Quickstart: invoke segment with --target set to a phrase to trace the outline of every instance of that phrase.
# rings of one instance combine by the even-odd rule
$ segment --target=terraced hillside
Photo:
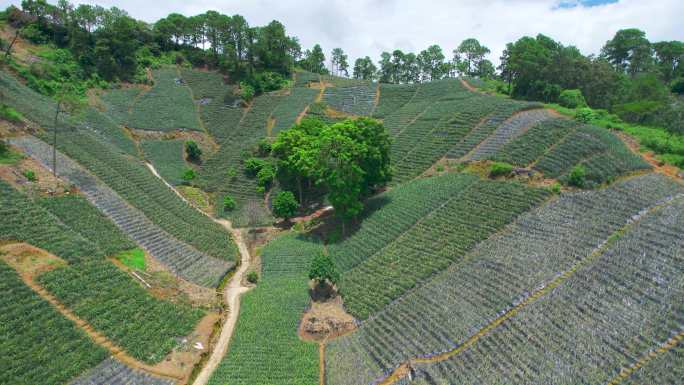
[[[681,195],[684,191],[683,187],[662,176],[649,175],[622,182],[605,190],[567,194],[522,216],[499,234],[482,243],[464,257],[462,263],[454,264],[422,286],[406,294],[363,323],[356,333],[333,342],[328,346],[327,369],[329,383],[340,384],[372,383],[402,363],[415,358],[430,358],[457,349],[497,318],[524,302],[536,290],[550,285],[556,278],[573,269],[594,254],[612,237],[621,232],[643,213]]]
[[[4,219],[0,231],[0,238],[3,244],[26,243],[44,250],[61,259],[46,259],[38,254],[32,255],[34,267],[21,258],[29,258],[30,249],[19,255],[10,254],[9,260],[25,282],[35,285],[34,290],[44,289],[72,313],[132,357],[146,363],[158,363],[178,344],[177,337],[189,335],[203,314],[200,310],[159,300],[146,291],[130,276],[105,259],[111,246],[130,247],[130,241],[122,242],[127,237],[120,232],[103,216],[94,216],[92,207],[88,208],[83,201],[79,204],[85,217],[91,219],[93,227],[108,228],[107,232],[95,234],[83,224],[73,220],[73,211],[66,212],[53,208],[52,212],[44,209],[42,204],[15,190],[7,183],[0,181],[0,210]],[[24,369],[8,372],[8,376],[16,376],[18,383],[34,383],[26,379],[33,372],[27,367],[63,367],[56,377],[45,383],[62,383],[103,360],[106,356],[100,347],[89,348],[80,341],[82,332],[69,331],[69,323],[62,315],[54,316],[48,311],[45,320],[56,324],[56,332],[62,332],[73,341],[60,343],[74,352],[58,356],[76,361],[68,363],[40,363],[47,360],[50,352],[39,354],[35,350],[38,345],[44,350],[45,345],[20,342],[2,347],[3,354],[16,354],[12,364]],[[42,299],[26,303],[24,316],[35,315],[33,322],[24,322],[25,326],[46,328],[38,333],[28,328],[26,337],[36,338],[54,330],[50,326],[41,324],[39,313],[33,313],[28,310],[33,306],[51,307]],[[7,276],[3,281],[16,287],[16,294],[29,299],[38,295],[26,295],[28,288],[17,284],[18,276],[3,272]],[[11,306],[3,306],[3,314],[14,314],[17,321],[21,321],[20,313],[10,312]],[[73,354],[88,354],[88,359],[73,357]],[[56,339],[47,335],[45,343]],[[57,346],[53,351],[61,351],[63,347]],[[23,299],[13,298],[19,304]],[[15,332],[23,326],[16,325]],[[118,253],[125,249],[113,249]],[[46,369],[45,375],[53,375]]]

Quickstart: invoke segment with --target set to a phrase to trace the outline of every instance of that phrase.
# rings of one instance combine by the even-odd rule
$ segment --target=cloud
[[[671,40],[684,40],[684,30],[681,26],[681,16],[684,12],[684,2],[677,0],[499,0],[252,0],[146,0],[104,0],[100,1],[74,1],[78,3],[96,3],[107,7],[114,6],[127,10],[134,17],[152,22],[172,12],[194,15],[212,9],[228,14],[240,13],[253,25],[263,25],[274,19],[283,22],[289,33],[298,37],[305,49],[319,42],[327,53],[335,47],[342,47],[349,55],[352,62],[355,58],[368,55],[377,60],[382,52],[397,48],[408,51],[419,51],[433,44],[441,45],[447,56],[464,39],[474,36],[493,51],[489,58],[496,63],[506,44],[526,35],[545,34],[567,45],[575,45],[586,54],[595,53],[620,29],[636,27],[645,30],[650,41]],[[0,0],[0,6],[20,3],[19,0]]]

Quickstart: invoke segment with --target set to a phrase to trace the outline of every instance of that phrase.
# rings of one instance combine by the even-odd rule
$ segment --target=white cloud
[[[684,3],[680,0],[625,0],[601,6],[588,7],[558,8],[559,0],[426,0],[420,1],[398,0],[196,0],[103,0],[99,1],[74,1],[78,3],[96,3],[106,7],[115,6],[126,10],[134,17],[152,22],[173,11],[189,15],[214,9],[226,14],[242,14],[253,25],[265,24],[274,18],[284,23],[290,34],[299,37],[304,49],[320,42],[326,52],[338,46],[346,50],[352,61],[357,57],[369,55],[376,61],[383,50],[391,51],[396,48],[409,51],[418,51],[432,44],[440,44],[448,55],[464,38],[475,37],[493,50],[490,59],[496,62],[506,43],[527,35],[545,34],[567,45],[575,45],[585,53],[598,53],[603,44],[619,29],[635,27],[646,31],[650,41],[669,40],[684,40],[684,29],[681,25],[681,17],[684,13]],[[19,4],[19,0],[0,0],[0,6],[4,7],[12,3]]]

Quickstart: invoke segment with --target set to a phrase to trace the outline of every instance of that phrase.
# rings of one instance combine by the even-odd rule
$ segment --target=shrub
[[[680,94],[684,94],[684,77],[676,80],[672,83],[671,91],[674,93]]]
[[[490,170],[490,176],[494,178],[501,176],[505,176],[509,175],[512,171],[513,170],[513,166],[507,163],[500,162],[496,162],[491,165]]]
[[[294,194],[289,191],[283,191],[278,193],[274,199],[273,204],[273,211],[276,217],[281,217],[287,220],[296,214],[299,207],[299,204],[295,198]]]
[[[229,196],[225,196],[223,200],[223,206],[225,211],[231,211],[235,209],[236,207],[236,203],[234,199],[233,198]]]
[[[257,174],[268,164],[265,160],[257,158],[251,158],[246,160],[245,165],[245,170],[247,174],[252,177],[259,175]]]
[[[571,90],[566,90],[562,91],[559,97],[559,105],[569,108],[582,108],[587,106],[587,103],[580,90],[576,89]]]
[[[239,96],[246,102],[247,102],[251,101],[254,97],[256,93],[255,88],[250,85],[244,82],[240,82]]]
[[[196,175],[195,170],[193,169],[186,169],[183,174],[182,176],[183,184],[188,185],[192,182],[191,181],[195,179]]]
[[[9,148],[5,141],[1,140],[0,141],[0,156],[4,156],[8,154],[9,152]]]
[[[37,181],[37,177],[34,171],[30,170],[27,170],[23,172],[24,177],[30,181],[33,182]]]
[[[253,271],[252,271],[247,274],[247,281],[252,284],[256,284],[258,281],[259,277],[257,272]]]
[[[270,164],[265,164],[257,174],[258,184],[260,187],[264,187],[265,189],[269,189],[276,175],[275,168]]]
[[[266,157],[270,155],[271,151],[271,144],[269,140],[267,139],[262,139],[257,145],[256,149],[255,154],[260,157]]]
[[[12,107],[4,105],[0,105],[0,118],[8,121],[14,123],[20,123],[22,120],[22,115]]]
[[[185,148],[187,155],[187,159],[192,162],[199,162],[201,158],[202,152],[198,145],[195,141],[186,141],[185,144]]]
[[[569,185],[581,188],[585,186],[586,180],[586,170],[583,165],[578,165],[573,167],[569,174],[568,181]]]
[[[560,194],[561,190],[561,186],[560,183],[556,182],[557,183],[552,184],[549,188],[550,191],[555,194]]]
[[[340,277],[333,260],[330,256],[323,253],[319,253],[313,259],[309,273],[309,278],[315,281],[319,286],[323,286],[327,283],[334,285],[339,281]]]
[[[593,121],[596,117],[594,111],[590,108],[582,108],[577,110],[575,116],[575,120],[582,123],[589,123]]]

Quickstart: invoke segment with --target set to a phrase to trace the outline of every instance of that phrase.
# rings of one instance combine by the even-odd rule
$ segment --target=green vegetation
[[[0,239],[6,240],[23,241],[46,250],[66,260],[69,264],[38,276],[38,282],[68,307],[136,358],[149,363],[159,362],[176,344],[178,336],[188,335],[202,316],[201,311],[155,299],[129,276],[104,259],[109,254],[107,249],[122,243],[119,231],[95,231],[111,228],[113,224],[91,209],[87,209],[84,201],[53,201],[39,204],[22,195],[4,182],[0,182],[0,195],[3,221],[0,225]],[[80,207],[85,221],[79,222],[80,215],[74,207]],[[128,241],[123,241],[123,245],[129,246]],[[44,209],[43,205],[49,207],[51,211]],[[135,328],[130,325],[135,319]]]
[[[247,281],[252,284],[256,284],[258,282],[259,278],[258,272],[252,271],[247,274]]]
[[[23,118],[22,114],[17,111],[13,108],[4,104],[0,104],[0,119],[3,119],[13,123],[21,123]]]
[[[186,181],[184,177],[189,165],[183,160],[183,141],[179,140],[143,140],[140,143],[145,156],[154,166],[162,178],[172,185],[179,185]]]
[[[302,183],[310,183],[323,184],[328,192],[328,198],[340,217],[350,219],[358,215],[364,209],[361,200],[372,192],[381,187],[391,179],[389,160],[389,137],[382,123],[368,118],[362,118],[355,120],[347,120],[329,126],[318,120],[306,120],[289,130],[281,132],[272,146],[273,153],[278,160],[278,172],[280,176],[281,184],[294,187],[299,190],[300,197],[303,196]]]
[[[32,385],[38,383],[63,384],[103,361],[108,355],[107,351],[93,342],[79,327],[59,314],[55,308],[37,295],[34,291],[24,284],[16,272],[3,261],[0,261],[0,290],[3,294],[0,298],[0,330],[4,336],[0,349],[6,362],[0,372],[0,384]]]
[[[297,233],[289,233],[274,240],[264,247],[261,253],[262,271],[259,285],[242,296],[238,322],[228,352],[210,379],[209,384],[260,385],[280,384],[287,385],[316,384],[319,380],[319,367],[318,344],[301,340],[297,333],[303,309],[309,304],[310,298],[308,294],[307,275],[312,259],[322,251],[322,244]]]
[[[235,209],[236,207],[236,203],[234,199],[230,196],[226,195],[223,199],[223,207],[224,211],[231,211]]]
[[[520,214],[542,202],[549,193],[544,189],[531,188],[515,183],[490,181],[460,174],[448,174],[444,176],[432,178],[438,196],[445,196],[440,204],[427,211],[422,211],[420,216],[413,223],[403,224],[405,231],[398,231],[390,228],[396,225],[389,221],[383,221],[383,231],[389,233],[388,237],[360,231],[340,245],[347,243],[375,244],[371,250],[363,252],[363,257],[350,269],[344,270],[339,285],[340,292],[344,297],[346,309],[359,319],[366,319],[409,290],[415,287],[435,273],[454,263],[458,263],[474,246],[513,220]],[[408,199],[408,207],[419,207],[425,195],[434,193],[425,187],[412,193],[414,199]],[[439,192],[445,183],[451,184],[446,189],[453,189],[449,196]],[[329,249],[332,256],[338,259],[335,251],[339,248]],[[377,244],[376,238],[383,239],[383,243]],[[396,189],[409,188],[413,183]],[[372,213],[367,221],[374,219]],[[398,212],[406,208],[395,208]],[[377,213],[385,213],[385,208]],[[348,262],[340,265],[349,266]]]
[[[337,284],[340,279],[340,275],[336,268],[334,261],[328,254],[322,252],[313,257],[308,276],[310,280],[313,280],[317,286],[322,287],[329,285],[333,286]]]
[[[125,250],[129,250],[135,248],[136,244],[131,240],[102,213],[89,203],[86,199],[79,195],[69,194],[69,195],[41,198],[37,201],[41,206],[49,211],[67,225],[93,243],[98,245],[105,255],[112,256]]]
[[[22,174],[27,180],[31,182],[35,182],[37,181],[37,177],[34,171],[32,170],[25,170]]]
[[[295,216],[300,206],[295,197],[293,193],[289,191],[280,191],[273,200],[273,205],[272,209],[275,216],[281,218],[288,220],[292,217]]]
[[[558,103],[562,106],[568,108],[582,108],[587,106],[585,99],[580,90],[565,90],[560,93]]]
[[[120,261],[125,265],[130,268],[136,270],[145,271],[146,267],[145,254],[143,250],[139,248],[135,248],[130,250],[124,251],[113,257]]]
[[[580,188],[585,187],[586,183],[586,170],[583,165],[578,165],[573,167],[570,172],[568,176],[567,183],[572,186],[578,187]]]
[[[490,167],[489,175],[494,178],[496,178],[502,176],[506,176],[510,175],[513,169],[513,166],[507,163],[498,162],[494,162]]]
[[[153,71],[154,85],[151,89],[140,96],[132,107],[130,119],[127,123],[129,127],[138,129],[160,131],[170,131],[178,129],[196,130],[201,131],[196,109],[189,90],[180,77],[179,71],[175,68],[163,68]]]
[[[185,144],[185,152],[187,155],[187,160],[191,162],[198,163],[202,160],[201,159],[202,152],[196,142],[191,140],[192,141],[186,141]]]

